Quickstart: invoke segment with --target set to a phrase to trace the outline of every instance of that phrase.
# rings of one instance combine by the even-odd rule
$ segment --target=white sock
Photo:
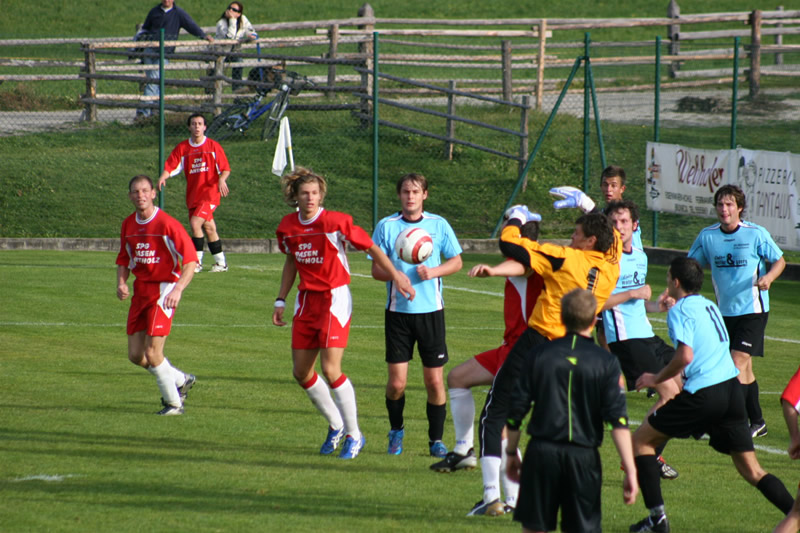
[[[330,427],[337,429],[342,428],[344,424],[341,415],[332,398],[330,392],[326,383],[315,373],[311,380],[312,384],[304,386],[305,391],[314,405],[318,410],[327,420]]]
[[[173,376],[176,387],[179,388],[185,384],[186,380],[185,373],[179,369],[175,367],[165,358],[165,360],[169,365],[172,371]]]
[[[179,408],[182,404],[178,390],[176,386],[172,367],[166,358],[161,364],[156,367],[151,366],[148,370],[156,377],[158,387],[161,393],[163,399],[166,404]]]
[[[508,478],[506,470],[507,458],[506,448],[507,444],[507,439],[502,439],[502,452],[500,471],[500,477],[503,487],[503,492],[505,495],[505,503],[512,507],[516,507],[516,503],[519,490],[519,484],[509,478]]]
[[[203,257],[204,253],[204,251],[197,251],[198,263],[198,264],[202,264]]]
[[[499,484],[500,476],[501,458],[492,456],[483,456],[480,459],[484,489],[484,494],[483,499],[485,503],[489,503],[500,498],[500,491]]]
[[[341,384],[332,389],[334,401],[343,419],[346,434],[351,436],[358,442],[361,437],[361,433],[358,425],[357,416],[357,406],[354,388],[351,381],[343,374],[344,380]]]
[[[462,388],[451,388],[448,390],[450,401],[450,409],[454,424],[455,436],[455,445],[453,452],[465,456],[474,444],[474,429],[475,407],[474,400],[470,389]]]
[[[213,255],[216,264],[222,265],[226,265],[226,261],[224,252],[220,252],[218,253]]]

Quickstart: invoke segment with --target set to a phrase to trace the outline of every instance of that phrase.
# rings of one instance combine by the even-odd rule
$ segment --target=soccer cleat
[[[344,436],[344,427],[337,430],[330,427],[329,428],[326,439],[322,446],[321,445],[320,454],[325,455],[330,455],[337,448],[339,443]]]
[[[646,532],[663,533],[669,533],[670,529],[668,520],[665,514],[663,514],[655,520],[650,516],[630,526],[629,531],[633,533],[642,533]]]
[[[199,261],[196,265],[194,272],[197,273],[198,273],[202,272],[203,268],[202,262],[201,264]]]
[[[515,507],[506,503],[505,503],[503,507],[504,509],[504,513],[507,514],[513,514],[515,510]]]
[[[184,414],[184,406],[175,406],[166,404],[162,398],[162,405],[165,407],[156,414],[163,416],[171,416],[180,415]]]
[[[479,516],[483,515],[490,516],[500,516],[505,514],[505,505],[500,499],[496,499],[487,503],[482,500],[478,501],[473,507],[472,510],[465,516]]]
[[[396,455],[400,455],[403,451],[403,447],[404,429],[400,429],[398,430],[390,430],[388,435],[389,441],[387,451],[388,454]]]
[[[365,438],[363,433],[358,441],[349,435],[346,436],[344,444],[338,457],[341,459],[354,459],[359,455],[365,444]]]
[[[660,476],[662,479],[671,480],[676,479],[679,475],[677,471],[673,467],[666,463],[662,456],[658,456],[657,459],[660,469]]]
[[[470,449],[466,455],[459,454],[455,452],[449,452],[442,461],[435,463],[430,466],[431,469],[438,472],[448,473],[463,469],[464,470],[473,470],[477,465],[477,458],[475,457],[474,450]]]
[[[215,273],[221,272],[225,272],[228,270],[228,266],[226,264],[224,265],[217,263],[211,268],[210,272]]]
[[[182,402],[186,400],[189,390],[192,388],[196,381],[196,377],[191,374],[184,374],[185,378],[185,382],[182,386],[178,387],[178,391],[180,395]]]
[[[767,427],[765,421],[760,422],[751,424],[750,426],[750,430],[753,438],[762,437],[767,435]]]
[[[429,442],[430,456],[440,458],[444,458],[448,455],[448,450],[441,440],[437,440],[432,442]]]

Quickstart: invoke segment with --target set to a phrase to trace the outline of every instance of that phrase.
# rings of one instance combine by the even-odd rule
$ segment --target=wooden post
[[[783,65],[783,54],[781,53],[774,54],[775,60],[775,65]],[[775,45],[783,45],[783,35],[779,33],[775,37]],[[784,6],[780,5],[782,6],[777,6],[776,11],[784,11]],[[783,28],[783,23],[776,24],[776,28],[781,29]]]
[[[222,110],[222,103],[223,81],[218,78],[224,74],[224,63],[225,55],[217,55],[215,59],[214,68],[214,74],[215,78],[213,96],[213,102],[215,107],[214,114],[219,114]]]
[[[96,56],[94,51],[89,43],[83,43],[86,48],[84,70],[87,74],[91,75],[96,73]],[[97,94],[97,80],[92,77],[86,77],[86,98],[95,99]],[[97,122],[97,104],[93,103],[87,103],[84,115],[84,119],[89,122]]]
[[[359,52],[364,59],[364,68],[371,70],[374,68],[373,61],[373,39],[371,33],[365,41],[359,44]],[[372,94],[372,75],[365,73],[361,74],[361,86],[364,93],[371,96]],[[370,4],[364,3],[358,11],[358,17],[367,17],[374,18],[374,11]],[[365,115],[371,115],[371,100],[368,98],[361,98],[361,112]],[[358,25],[358,29],[366,30],[370,32],[374,32],[374,24]],[[362,118],[361,123],[362,128],[366,128],[370,126],[370,121]]]
[[[537,75],[536,96],[536,109],[541,111],[543,104],[544,80],[545,59],[546,41],[547,23],[546,19],[542,19],[540,23],[539,32],[539,40],[538,63]]]
[[[670,55],[678,55],[680,51],[680,25],[676,24],[667,26],[668,37],[670,41],[669,51]],[[678,18],[680,14],[680,8],[675,0],[670,0],[667,11],[667,18]],[[670,77],[675,78],[677,72],[680,68],[680,62],[672,62],[670,65]]]
[[[328,31],[329,43],[328,59],[335,59],[337,56],[339,37],[339,24],[335,24],[330,26]],[[328,76],[327,85],[331,88],[335,87],[336,79],[336,65],[332,63],[328,65]],[[334,91],[327,91],[326,96],[330,98],[334,96]]]
[[[451,92],[449,92],[447,98],[447,115],[455,115],[455,95]],[[455,122],[450,118],[446,118],[446,137],[449,139],[454,138],[455,134]],[[445,160],[453,160],[453,152],[454,146],[452,142],[446,141],[445,145],[444,156]],[[450,91],[454,91],[456,88],[456,81],[452,80],[448,82]]]
[[[520,138],[520,150],[519,155],[521,159],[518,166],[518,174],[521,174],[526,164],[528,156],[528,152],[529,140],[528,136],[529,130],[528,124],[530,111],[530,98],[528,95],[524,95],[522,99],[523,106],[521,116],[520,132],[525,135]],[[526,176],[523,182],[522,189],[523,193],[527,187],[528,177]]]
[[[750,84],[749,96],[753,98],[757,97],[760,89],[761,45],[761,30],[762,12],[759,10],[754,10],[750,15],[751,33],[750,60],[750,74],[749,78]]]
[[[504,39],[501,43],[502,65],[502,79],[503,99],[506,101],[511,101],[513,97],[512,80],[511,42]]]

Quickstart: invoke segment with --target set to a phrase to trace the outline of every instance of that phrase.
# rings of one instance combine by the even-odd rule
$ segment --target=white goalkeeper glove
[[[568,186],[563,186],[550,189],[550,194],[563,200],[556,200],[553,205],[555,209],[572,208],[579,208],[585,213],[591,212],[595,207],[594,201],[582,191],[574,187]]]
[[[524,205],[515,205],[507,210],[504,215],[504,220],[507,222],[512,219],[517,220],[522,224],[532,221],[541,221],[542,219],[540,214],[532,212]]]

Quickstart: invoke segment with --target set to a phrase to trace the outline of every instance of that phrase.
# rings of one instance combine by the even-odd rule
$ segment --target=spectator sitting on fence
[[[216,24],[216,39],[233,39],[243,42],[259,38],[251,23],[244,14],[244,8],[241,2],[236,1],[231,2]],[[242,80],[243,69],[235,66],[232,70],[232,78],[235,80]],[[243,59],[236,57],[228,57],[225,62],[241,62]],[[243,87],[241,84],[233,83],[233,90],[235,91]],[[232,46],[230,51],[237,51],[241,48],[241,44]]]
[[[159,30],[164,29],[164,41],[177,40],[181,28],[199,38],[212,42],[214,37],[205,33],[186,11],[175,5],[175,0],[161,0],[161,3],[150,10],[141,28],[134,40],[159,40]],[[157,81],[159,76],[158,69],[146,70],[146,75],[150,83],[146,84],[144,90],[144,96],[158,96],[160,91]],[[159,65],[158,48],[150,48],[146,50],[153,55],[144,57],[142,62],[146,65]],[[136,118],[139,119],[151,116],[153,108],[137,108]],[[164,53],[169,54],[174,53],[175,47],[166,47]]]

